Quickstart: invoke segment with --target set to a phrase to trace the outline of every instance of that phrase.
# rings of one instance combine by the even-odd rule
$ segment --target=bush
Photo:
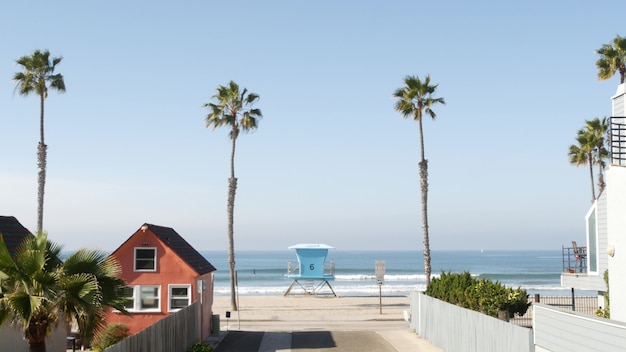
[[[109,347],[129,336],[129,328],[125,324],[115,323],[109,325],[97,334],[92,345],[92,349],[95,351],[101,351],[108,347]]]
[[[462,307],[480,312],[490,316],[497,317],[499,311],[507,311],[511,317],[524,315],[530,305],[526,290],[508,288],[500,283],[484,279],[479,280],[471,276],[470,272],[466,272],[459,274],[454,274],[442,272],[441,276],[432,280],[425,293],[430,296]]]
[[[210,352],[212,351],[212,347],[210,345],[201,343],[197,343],[188,348],[187,352]]]

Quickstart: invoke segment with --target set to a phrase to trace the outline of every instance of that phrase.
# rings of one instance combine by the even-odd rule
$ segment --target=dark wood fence
[[[173,314],[162,319],[138,333],[123,340],[118,343],[103,350],[103,352],[126,352],[130,351],[137,352],[184,352],[192,345],[198,341],[199,334],[198,319],[198,302],[194,302],[193,304]]]

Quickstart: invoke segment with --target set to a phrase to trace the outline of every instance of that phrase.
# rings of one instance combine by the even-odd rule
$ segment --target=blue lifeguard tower
[[[334,263],[325,261],[329,249],[335,248],[324,244],[299,244],[288,247],[290,249],[295,249],[298,263],[289,262],[288,269],[288,277],[293,279],[293,281],[285,293],[285,296],[289,294],[293,287],[297,284],[303,289],[305,294],[316,295],[324,286],[328,286],[334,296],[336,295],[329,282],[334,280]]]

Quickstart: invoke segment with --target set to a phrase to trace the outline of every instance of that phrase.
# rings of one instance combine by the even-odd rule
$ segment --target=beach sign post
[[[384,277],[386,269],[386,265],[384,260],[379,260],[375,261],[375,274],[376,278],[379,288],[379,306],[380,314],[382,314],[382,286],[384,282]]]

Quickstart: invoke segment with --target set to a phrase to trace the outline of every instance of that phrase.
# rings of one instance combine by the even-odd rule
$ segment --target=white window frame
[[[133,263],[134,267],[134,271],[139,272],[156,272],[157,270],[157,248],[155,247],[135,247],[134,250],[134,259]],[[138,250],[146,250],[146,249],[155,251],[154,252],[154,259],[153,257],[154,264],[154,268],[152,269],[138,269],[137,266],[137,259],[138,261],[137,254]]]
[[[161,285],[129,285],[128,288],[132,289],[132,296],[125,298],[132,299],[133,303],[133,308],[126,308],[130,312],[161,312]],[[158,300],[158,308],[152,308],[142,309],[142,303],[141,288],[157,288],[157,293],[156,297],[149,297]]]
[[[192,294],[192,286],[189,284],[169,284],[168,287],[168,311],[171,312],[178,311],[184,307],[178,308],[172,308],[172,300],[175,299],[182,299],[186,298],[187,299],[187,303],[185,307],[191,304]],[[186,288],[187,290],[187,296],[185,297],[180,296],[174,297],[173,293],[172,292],[174,288]]]
[[[599,226],[597,200],[592,206],[588,212],[585,217],[586,231],[586,242],[587,240],[586,249],[586,257],[587,275],[599,275],[599,258],[600,254],[599,247]],[[594,233],[593,238],[591,238],[589,221],[593,214],[594,227],[593,229]],[[596,270],[592,270],[592,259],[594,260],[593,264],[594,264]]]

